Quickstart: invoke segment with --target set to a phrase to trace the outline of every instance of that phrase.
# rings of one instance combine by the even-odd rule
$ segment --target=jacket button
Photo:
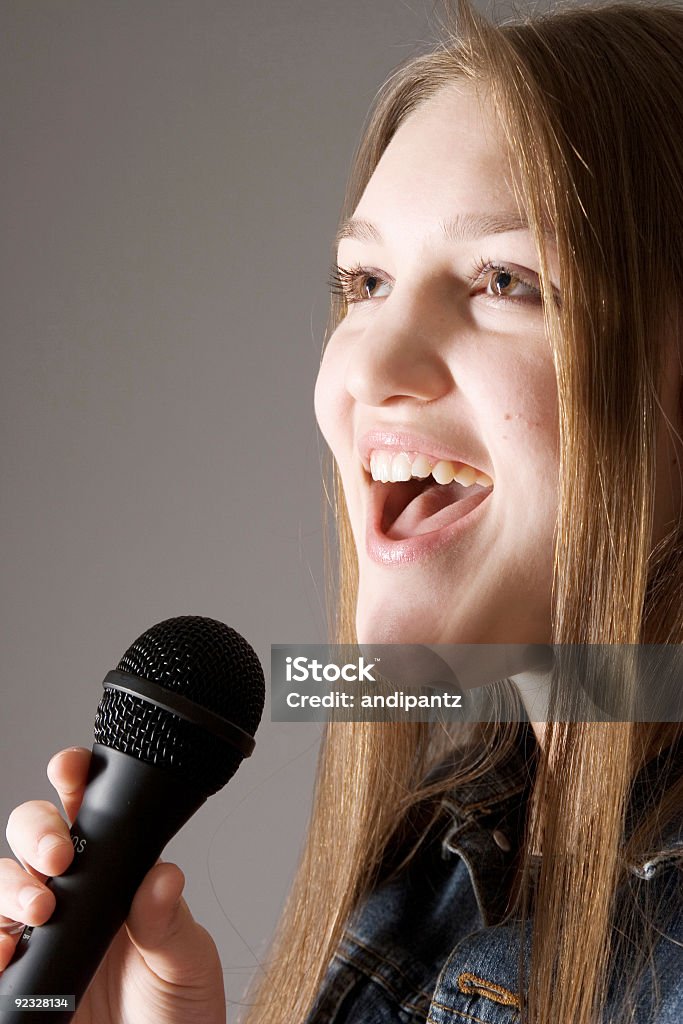
[[[511,844],[505,833],[498,829],[495,829],[492,834],[493,839],[497,846],[504,852],[509,852],[511,849]]]

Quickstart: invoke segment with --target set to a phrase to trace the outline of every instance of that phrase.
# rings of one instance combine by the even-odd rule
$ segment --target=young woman
[[[339,565],[337,637],[344,642],[533,643],[564,645],[679,645],[683,639],[682,370],[678,275],[683,249],[683,9],[629,5],[570,10],[497,29],[460,4],[457,25],[442,47],[399,70],[382,91],[356,158],[338,240],[332,323],[316,392],[316,413],[335,460]],[[546,723],[514,720],[437,729],[426,724],[337,723],[327,729],[309,838],[275,945],[245,1017],[250,1024],[395,1024],[529,1021],[535,1024],[674,1023],[683,1013],[683,774],[680,721],[577,721],[582,685],[563,677]],[[181,899],[182,875],[168,863],[149,872],[129,917],[77,1015],[78,1024],[217,1022],[225,1020],[220,969],[214,946]],[[63,871],[71,856],[66,826],[54,806],[33,802],[14,811],[7,834],[31,877],[15,862],[0,863],[0,910],[7,922],[41,923],[54,909],[40,876]],[[88,752],[74,749],[55,756],[49,771],[70,818],[80,804]],[[515,678],[500,688],[510,710],[521,697],[534,718],[528,678]],[[4,934],[0,965],[10,957],[14,940]],[[27,883],[34,901],[19,902]],[[52,833],[54,848],[37,845]]]

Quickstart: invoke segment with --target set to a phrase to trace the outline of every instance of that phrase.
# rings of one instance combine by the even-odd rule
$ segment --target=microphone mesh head
[[[183,616],[166,620],[150,628],[131,645],[119,662],[117,669],[148,680],[173,691],[215,713],[253,736],[259,723],[264,706],[265,688],[262,667],[253,649],[239,633],[219,621],[197,616]],[[95,722],[95,741],[180,774],[188,785],[199,788],[208,795],[217,791],[232,777],[242,759],[242,754],[228,743],[199,726],[142,698],[108,688],[100,701]]]

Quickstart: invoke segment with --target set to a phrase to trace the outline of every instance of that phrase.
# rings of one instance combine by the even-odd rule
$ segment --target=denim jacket
[[[443,799],[443,815],[406,867],[382,880],[361,904],[343,937],[306,1024],[471,1024],[518,1024],[520,1018],[518,988],[520,924],[508,911],[508,897],[532,781],[526,755],[530,738],[528,725],[521,730],[521,742],[505,763],[470,785],[459,787]],[[682,1024],[683,1015],[683,824],[679,819],[648,857],[629,865],[629,897],[639,899],[658,929],[653,956],[638,988],[629,1024]],[[627,1024],[614,1008],[630,967],[623,954],[616,958],[603,1022]],[[658,773],[656,760],[641,771],[634,788],[629,814],[637,813],[650,796]],[[524,952],[528,979],[531,923],[527,921]]]

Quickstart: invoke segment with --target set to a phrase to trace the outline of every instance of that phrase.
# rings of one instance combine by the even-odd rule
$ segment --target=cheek
[[[316,418],[320,429],[335,458],[339,459],[344,437],[350,425],[350,405],[349,396],[344,386],[344,373],[338,351],[331,338],[323,355],[314,391],[314,406]]]
[[[316,419],[319,427],[328,444],[332,447],[331,429],[335,420],[333,409],[338,400],[334,388],[334,376],[331,365],[328,348],[323,355],[314,390],[314,407]]]
[[[496,406],[495,428],[497,436],[504,445],[515,446],[521,454],[529,444],[534,451],[545,452],[548,457],[556,459],[559,451],[559,415],[556,378],[552,364],[545,366],[536,365],[525,368],[522,372],[508,377],[508,385],[500,392]]]
[[[316,418],[319,428],[328,444],[330,444],[330,439],[328,435],[327,412],[329,403],[327,394],[328,388],[328,383],[323,359],[316,381],[314,392],[314,409]]]

